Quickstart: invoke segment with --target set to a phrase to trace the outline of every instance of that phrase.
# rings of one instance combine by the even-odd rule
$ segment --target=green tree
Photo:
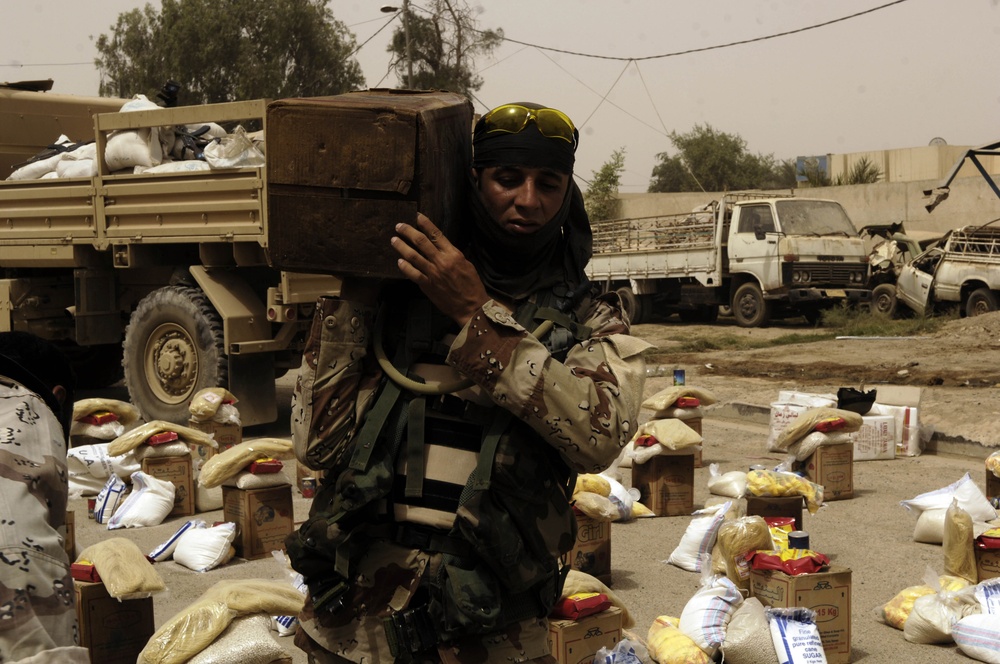
[[[864,156],[853,164],[847,173],[838,174],[834,180],[833,184],[838,186],[843,185],[870,184],[876,183],[884,177],[881,168],[873,161],[866,156]]]
[[[598,171],[593,172],[593,179],[584,195],[585,208],[592,222],[614,218],[617,214],[618,202],[617,196],[624,167],[625,148],[623,147],[614,151],[608,161],[604,163]]]
[[[475,58],[490,55],[503,40],[503,30],[478,30],[474,12],[461,0],[434,0],[420,13],[415,13],[411,4],[408,18],[409,24],[410,50],[412,57],[413,80],[408,86],[414,89],[443,89],[469,96],[480,89],[484,81],[475,72]],[[407,54],[405,29],[399,26],[393,34],[388,50],[395,57],[391,65],[400,81],[406,86],[409,61]]]
[[[143,93],[152,99],[166,81],[172,79],[182,85],[177,101],[183,105],[253,99],[336,94],[363,87],[364,79],[359,65],[351,56],[355,49],[355,39],[342,22],[336,20],[324,0],[163,0],[159,13],[150,4],[120,14],[108,34],[101,34],[95,42],[99,55],[95,60],[100,76],[100,95],[126,97]]]
[[[739,135],[722,132],[707,125],[697,125],[688,133],[671,132],[669,136],[679,154],[671,155],[665,152],[657,155],[659,163],[654,166],[648,192],[723,191],[764,188],[773,184],[781,167],[771,155],[753,154],[748,152],[746,142]]]

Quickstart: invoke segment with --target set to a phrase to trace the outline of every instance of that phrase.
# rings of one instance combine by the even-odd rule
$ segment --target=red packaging
[[[98,411],[79,418],[77,421],[88,424],[95,425],[102,425],[109,422],[113,422],[119,419],[116,414],[108,411]]]
[[[689,396],[682,396],[677,399],[674,405],[679,408],[694,408],[700,406],[700,401],[698,398]]]
[[[251,463],[248,469],[251,474],[273,474],[281,471],[283,464],[279,459],[267,459],[265,460],[258,460]]]
[[[795,517],[777,516],[769,517],[765,515],[764,519],[769,528],[788,526],[792,526],[793,531],[795,528]]]
[[[841,430],[846,426],[846,422],[843,418],[837,417],[838,418],[833,418],[822,420],[814,425],[814,430],[820,432],[824,432],[824,433]]]
[[[649,447],[658,444],[658,440],[654,437],[650,435],[644,435],[639,437],[635,440],[634,447]]]
[[[172,442],[178,440],[179,436],[178,433],[171,431],[165,431],[153,435],[146,439],[146,443],[152,446]]]
[[[994,537],[983,535],[978,536],[974,542],[975,548],[986,550],[991,550],[1000,549],[1000,537]]]
[[[101,578],[95,567],[92,563],[81,563],[71,563],[71,574],[72,578],[77,580],[96,583],[101,582]]]
[[[811,573],[820,572],[829,566],[830,562],[827,556],[821,553],[810,551],[802,557],[784,560],[780,556],[768,551],[756,551],[746,555],[747,560],[751,563],[752,569],[759,570],[778,570],[792,576]]]
[[[604,611],[612,605],[606,594],[600,593],[576,593],[560,600],[554,607],[550,615],[555,618],[575,620]]]

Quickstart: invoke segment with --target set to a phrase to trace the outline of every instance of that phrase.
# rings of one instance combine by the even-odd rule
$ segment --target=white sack
[[[154,526],[160,524],[173,509],[176,489],[173,483],[153,477],[141,471],[132,474],[133,491],[116,511],[108,523],[108,529]]]

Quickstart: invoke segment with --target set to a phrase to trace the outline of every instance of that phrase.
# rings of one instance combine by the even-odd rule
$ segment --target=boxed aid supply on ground
[[[622,637],[622,612],[618,607],[612,606],[602,612],[584,617],[577,620],[563,619],[549,619],[549,644],[552,655],[559,664],[588,664],[594,661],[596,653],[602,648],[612,650]]]

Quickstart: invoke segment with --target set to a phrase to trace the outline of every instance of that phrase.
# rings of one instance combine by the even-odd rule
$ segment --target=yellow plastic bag
[[[651,396],[642,403],[641,407],[648,410],[659,411],[672,407],[679,398],[687,396],[699,399],[701,405],[704,406],[715,404],[717,400],[711,392],[705,389],[685,385],[683,386],[670,386]]]
[[[189,405],[189,412],[193,421],[202,422],[212,419],[221,404],[225,402],[234,404],[238,402],[235,396],[223,387],[211,387],[199,391],[192,399]]]
[[[824,487],[790,472],[763,470],[752,470],[747,473],[747,491],[749,495],[760,496],[785,497],[792,496],[803,496],[806,501],[808,511],[812,514],[816,513],[823,504]]]
[[[828,407],[821,407],[807,410],[798,415],[778,436],[773,447],[773,451],[787,451],[791,445],[812,432],[817,424],[822,421],[834,418],[841,418],[845,420],[845,426],[838,431],[847,432],[854,432],[859,431],[863,423],[862,416],[854,412]]]
[[[199,474],[198,481],[201,486],[210,489],[221,485],[225,480],[238,474],[248,465],[254,461],[267,458],[286,459],[294,458],[293,444],[291,440],[272,438],[261,438],[236,445],[208,459],[202,467]]]
[[[108,454],[113,457],[132,451],[147,440],[150,436],[167,431],[175,432],[186,442],[217,449],[218,445],[209,434],[184,426],[160,420],[153,420],[121,435],[110,443],[108,447]]]
[[[597,494],[604,497],[609,497],[611,494],[611,486],[609,481],[604,477],[598,474],[579,474],[577,478],[574,490],[574,494],[581,492],[587,492]]]
[[[882,612],[885,623],[897,629],[902,630],[907,619],[912,611],[915,600],[921,596],[933,594],[938,591],[927,585],[918,585],[905,588],[901,591],[882,607]],[[941,575],[938,581],[939,588],[950,593],[967,587],[971,584],[965,579],[958,577],[946,575]]]
[[[650,628],[647,639],[647,644],[651,657],[659,664],[710,664],[713,660],[689,637],[678,629],[679,619],[667,616],[658,616]]]

